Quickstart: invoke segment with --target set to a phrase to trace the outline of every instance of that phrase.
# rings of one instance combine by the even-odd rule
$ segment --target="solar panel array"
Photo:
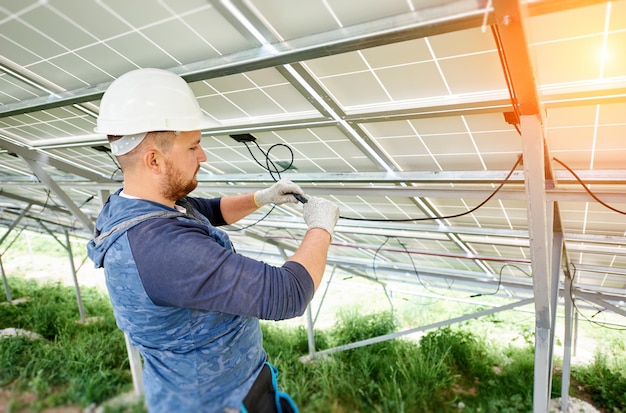
[[[208,157],[199,174],[198,196],[218,196],[260,189],[280,176],[298,182],[309,195],[328,197],[339,204],[342,212],[328,262],[345,272],[369,278],[432,288],[453,286],[470,294],[494,291],[511,296],[533,296],[533,250],[552,247],[531,234],[542,223],[533,216],[528,181],[528,155],[536,152],[545,157],[546,184],[541,192],[563,237],[563,276],[573,277],[578,289],[605,295],[620,307],[626,285],[626,170],[626,1],[535,1],[522,4],[531,81],[538,98],[545,148],[524,148],[528,130],[520,127],[518,107],[527,90],[515,90],[518,47],[502,36],[509,14],[498,20],[497,7],[511,2],[378,0],[231,0],[47,1],[25,0],[0,4],[0,222],[7,231],[12,225],[90,236],[92,223],[108,194],[121,186],[123,178],[103,136],[93,133],[99,101],[108,84],[124,72],[145,66],[171,70],[188,80],[204,112],[221,126],[203,131],[202,145]],[[274,262],[282,261],[281,251],[294,249],[305,230],[300,205],[265,208],[229,229],[239,251]],[[257,143],[237,143],[230,134],[253,134]],[[268,157],[281,172],[270,173],[262,168]]]

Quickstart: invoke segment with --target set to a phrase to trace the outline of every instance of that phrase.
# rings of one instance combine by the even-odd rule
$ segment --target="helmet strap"
[[[137,134],[125,135],[118,139],[110,142],[111,151],[114,156],[120,156],[125,154],[131,151],[139,145],[143,140],[148,133],[143,132]]]

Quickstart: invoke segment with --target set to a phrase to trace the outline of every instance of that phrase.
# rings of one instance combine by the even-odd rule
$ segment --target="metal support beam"
[[[144,392],[144,387],[142,369],[143,371],[141,355],[138,350],[131,343],[128,335],[124,333],[126,347],[128,356],[135,395],[139,397],[143,396]]]
[[[493,194],[493,189],[464,188],[456,186],[451,188],[405,187],[375,186],[356,186],[352,187],[317,184],[313,186],[307,186],[305,182],[301,187],[308,195],[325,196],[333,195],[342,196],[366,196],[399,197],[452,198],[457,199],[461,198],[479,200],[483,200]],[[583,202],[594,202],[593,198],[583,190],[562,190],[554,189],[546,192],[546,198],[550,201]],[[503,188],[493,196],[493,200],[526,200],[523,189],[510,188],[510,189]],[[626,192],[602,192],[598,191],[593,193],[605,202],[610,203],[626,203]],[[212,192],[218,192],[238,194],[242,191],[241,187],[226,187],[200,183],[197,190]],[[253,184],[245,187],[247,191],[253,191],[267,187],[260,184]],[[350,183],[349,178],[343,183]],[[235,179],[229,182],[240,182]]]
[[[34,204],[30,203],[25,207],[25,208],[21,210],[19,216],[12,222],[4,235],[0,239],[0,245],[3,243],[12,231],[17,225],[26,215],[32,206]]]
[[[586,300],[593,302],[598,305],[624,317],[626,317],[626,309],[613,304],[609,302],[600,294],[594,294],[583,292],[578,292],[577,295]]]
[[[73,254],[69,234],[67,230],[65,232],[65,239],[66,243],[65,248],[67,252],[74,285],[78,308],[81,322],[84,323],[86,322],[86,317],[79,285],[75,267]]]
[[[507,170],[493,170],[487,171],[466,170],[462,171],[414,171],[331,173],[309,173],[305,174],[285,172],[280,176],[300,184],[313,183],[318,184],[323,183],[327,187],[331,184],[359,183],[370,185],[374,183],[381,184],[415,183],[448,185],[452,183],[457,184],[500,184],[511,171]],[[261,185],[273,182],[270,176],[265,173],[242,173],[238,174],[198,174],[199,185],[217,183],[226,184],[234,182]],[[626,170],[573,170],[586,184],[616,185],[623,188],[626,181]],[[579,184],[569,171],[556,169],[553,173],[553,178],[564,184]],[[518,169],[512,172],[507,182],[513,184],[522,184],[526,177],[523,171]],[[120,186],[119,181],[97,186],[99,187],[116,188]],[[80,182],[67,182],[72,185],[80,186]],[[237,186],[231,186],[233,191],[238,190]],[[456,188],[448,191],[454,192],[459,190]],[[513,162],[509,167],[514,167]],[[490,187],[490,193],[494,190]],[[419,188],[425,190],[430,188]],[[344,190],[349,189],[344,186]]]
[[[553,237],[551,257],[550,288],[550,309],[551,319],[549,357],[549,387],[548,398],[551,393],[554,355],[554,347],[556,327],[557,310],[559,293],[559,280],[561,269],[561,263],[562,253],[564,249],[563,236],[563,232],[554,232]],[[553,211],[554,219],[557,219],[558,210],[554,204],[555,207]]]
[[[502,306],[493,308],[435,323],[428,325],[388,334],[340,346],[315,353],[315,357],[318,357],[339,352],[378,343],[405,336],[411,334],[430,330],[443,327],[457,323],[473,319],[522,306],[532,303],[533,299],[529,298]],[[309,356],[303,356],[299,360],[305,362],[310,360]]]
[[[467,291],[479,291],[484,292],[485,289],[496,289],[499,283],[502,287],[533,292],[532,278],[516,276],[502,276],[500,280],[496,273],[486,275],[481,272],[431,266],[414,265],[410,263],[390,262],[391,263],[378,262],[376,267],[385,273],[384,281],[411,282],[418,282],[417,278],[407,278],[406,274],[417,272],[420,277],[432,277],[448,281],[455,280],[457,286],[465,285]],[[381,228],[379,232],[369,228],[364,228],[362,232],[358,231],[356,226],[348,228],[342,227],[336,227],[337,234],[366,234],[383,236],[390,234],[403,237],[418,238],[426,232],[437,230],[430,225],[416,227],[414,231],[402,232],[393,230],[394,226]],[[358,275],[365,276],[372,267],[371,258],[360,258],[343,255],[337,249],[336,255],[329,255],[328,260],[329,265],[334,264],[345,270],[351,269]],[[586,290],[599,294],[606,300],[623,300],[623,289],[617,289],[599,286],[585,285]],[[258,233],[246,230],[246,235],[256,239],[289,249],[294,247],[279,238],[273,237],[267,238],[262,230]],[[288,229],[305,229],[304,224],[285,220],[281,222],[271,221],[258,226],[270,228],[278,226]],[[354,244],[359,248],[375,250],[379,245]],[[247,252],[252,255],[260,253],[255,249],[247,249],[242,245],[238,250]],[[609,273],[620,270],[609,267],[604,267],[604,272]],[[335,247],[348,247],[342,243],[337,243]],[[517,245],[525,248],[528,247],[525,240],[523,244]],[[475,234],[468,229],[465,234]],[[524,232],[523,237],[527,237],[528,233]],[[292,240],[290,236],[285,241]],[[525,259],[524,263],[531,263]],[[473,286],[473,290],[468,290],[471,286]],[[509,262],[513,259],[505,259]],[[234,236],[238,235],[235,231]]]
[[[328,280],[325,287],[324,292],[320,300],[318,308],[316,312],[315,317],[312,316],[312,309],[310,304],[307,308],[307,331],[308,341],[309,357],[314,358],[316,350],[315,346],[314,333],[314,328],[322,306],[324,302],[329,288],[338,265],[333,265],[332,271]]]
[[[32,203],[29,203],[20,213],[20,215],[12,222],[4,235],[0,239],[0,245],[4,242],[9,235],[21,220],[28,212],[32,206]],[[10,304],[12,302],[12,298],[10,290],[3,265],[2,258],[2,254],[0,254],[0,271],[7,300]]]
[[[483,2],[474,0],[452,0],[413,12],[393,16],[313,35],[271,44],[271,49],[265,45],[177,67],[171,70],[185,78],[188,82],[203,80],[292,63],[399,42],[482,26],[487,12],[487,23],[491,23],[491,12],[484,8]],[[58,107],[99,100],[111,82],[107,82],[82,88],[0,106],[0,118]],[[600,3],[606,0],[539,0],[528,3],[529,15],[540,15]]]
[[[49,165],[62,171],[88,180],[93,182],[100,183],[112,182],[112,180],[83,168],[78,167],[74,164],[68,162],[51,156],[38,150],[28,148],[28,147],[14,143],[0,137],[0,147],[11,153],[15,153],[29,163],[36,162],[47,165]]]
[[[553,294],[556,294],[550,281],[552,272],[551,253],[553,247],[552,234],[555,227],[561,227],[557,208],[551,203],[547,205],[546,190],[556,185],[551,168],[548,149],[543,134],[543,120],[525,28],[528,10],[517,0],[494,0],[495,23],[493,34],[500,48],[505,77],[510,88],[511,101],[513,109],[519,118],[522,141],[527,208],[535,303],[535,360],[533,402],[533,412],[538,413],[547,412],[549,408],[553,349]]]
[[[2,255],[0,255],[0,271],[2,278],[5,294],[8,303],[12,303],[12,297],[10,292],[10,288],[6,276],[3,264]]]
[[[111,193],[109,190],[105,189],[98,189],[98,196],[100,203],[100,207],[104,207],[105,204],[111,194]]]
[[[43,221],[38,221],[40,227],[44,229],[54,240],[58,242],[60,246],[66,250],[70,263],[70,269],[72,273],[75,291],[80,318],[81,322],[85,323],[86,321],[85,312],[83,304],[79,286],[76,274],[76,270],[68,231],[65,231],[65,243],[58,239],[56,234],[52,231],[45,225]]]
[[[309,354],[312,356],[315,352],[314,332],[313,329],[314,325],[312,316],[312,312],[311,303],[309,303],[306,308],[307,326],[307,335]],[[288,256],[285,250],[280,245],[276,245],[277,248],[283,260],[287,260]]]
[[[94,224],[92,220],[83,213],[80,209],[62,189],[52,179],[38,163],[32,159],[24,158],[24,159],[28,164],[35,175],[45,184],[60,198],[63,203],[73,214],[89,231],[94,232]]]
[[[568,412],[569,396],[569,391],[571,368],[572,346],[572,311],[573,307],[571,294],[572,290],[572,279],[568,276],[565,277],[564,296],[565,317],[564,328],[564,341],[561,392],[561,400],[560,407],[562,412]]]
[[[533,408],[535,413],[542,413],[548,411],[549,399],[549,385],[550,373],[548,367],[551,363],[550,357],[552,344],[550,340],[551,336],[552,319],[550,302],[550,278],[551,270],[550,261],[552,225],[548,218],[545,185],[543,143],[541,124],[538,117],[526,115],[521,117],[521,125],[524,156],[524,167],[527,178],[526,184],[527,208],[529,227],[529,239],[531,254],[536,316],[535,339],[535,375]]]
[[[0,188],[0,197],[6,197],[6,198],[31,204],[46,208],[51,211],[59,212],[65,214],[69,213],[63,208],[59,207],[55,205],[49,205],[48,206],[46,202],[42,202],[29,198],[15,194],[6,191],[2,188]],[[4,187],[10,186],[14,186],[22,188],[28,185],[29,187],[36,188],[44,187],[44,184],[38,183],[35,185],[29,185],[30,181],[31,183],[30,177],[28,182],[2,183]],[[93,185],[93,183],[89,185]]]
[[[538,95],[530,55],[528,51],[525,25],[526,13],[517,0],[494,0],[495,16],[495,34],[497,43],[502,43],[504,59],[505,75],[510,81],[512,105],[519,116],[534,115],[540,112]]]
[[[394,162],[379,146],[376,142],[371,139],[367,133],[366,134],[358,123],[349,123],[345,121],[345,114],[340,105],[333,101],[325,92],[323,87],[317,83],[313,76],[299,63],[295,63],[289,66],[284,66],[278,70],[290,83],[306,97],[310,96],[309,100],[314,107],[321,113],[326,116],[335,120],[337,128],[374,164],[387,171],[398,170]]]
[[[264,45],[171,69],[189,82],[203,80],[308,60],[333,54],[337,54],[454,31],[481,26],[485,11],[476,0],[453,0],[430,8],[367,22],[322,33],[282,42],[271,43],[271,47]],[[0,107],[0,118],[45,109],[99,100],[110,83],[103,83],[88,87],[27,100],[7,105]]]
[[[322,189],[334,191],[350,190],[350,187],[341,186],[337,184],[367,184],[366,189],[374,192],[387,190],[394,191],[392,184],[402,183],[437,184],[442,186],[432,188],[426,187],[418,188],[425,191],[440,191],[443,197],[450,197],[444,193],[462,193],[475,194],[476,198],[483,198],[494,190],[489,184],[500,184],[510,172],[506,170],[494,170],[484,171],[468,170],[466,171],[418,171],[327,173],[295,173],[285,172],[280,176],[303,185],[309,183],[322,184]],[[249,184],[245,188],[265,188],[267,184],[273,182],[269,174],[253,173],[213,174],[199,173],[199,189],[232,192],[241,192],[241,187],[237,185],[227,185],[232,182]],[[626,170],[573,170],[587,184],[608,185],[622,189],[626,188]],[[77,188],[86,188],[111,191],[117,189],[122,185],[122,181],[112,181],[105,183],[97,183],[89,182],[82,178],[77,179],[67,175],[57,181],[59,185]],[[37,189],[42,185],[29,177],[1,176],[0,183],[3,187],[27,185]],[[554,178],[562,184],[580,185],[568,170],[554,170]],[[593,192],[599,196],[621,196],[621,198],[609,202],[626,202],[626,194],[615,188],[611,193],[603,190]],[[578,189],[550,189],[549,194],[578,195],[586,192],[582,187]],[[524,182],[524,172],[516,169],[506,182],[512,184],[520,184]],[[485,184],[485,189],[466,189],[441,187],[450,184]],[[518,192],[517,186],[503,188],[500,192]],[[0,194],[20,200],[19,196],[2,190]],[[415,188],[395,188],[398,193],[415,191]]]

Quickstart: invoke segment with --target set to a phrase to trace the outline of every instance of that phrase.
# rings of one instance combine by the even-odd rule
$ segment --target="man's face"
[[[190,132],[182,132],[175,137],[174,144],[171,150],[166,153],[165,161],[166,169],[166,175],[162,185],[162,191],[164,196],[168,199],[175,201],[180,199],[192,192],[197,186],[198,182],[196,176],[200,166],[200,163],[206,161],[206,156],[200,145],[200,140],[201,136],[200,131],[192,131]]]

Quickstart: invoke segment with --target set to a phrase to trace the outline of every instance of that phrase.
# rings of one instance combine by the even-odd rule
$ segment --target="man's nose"
[[[199,163],[204,162],[207,160],[207,157],[202,147],[199,147],[198,155],[197,158]]]

